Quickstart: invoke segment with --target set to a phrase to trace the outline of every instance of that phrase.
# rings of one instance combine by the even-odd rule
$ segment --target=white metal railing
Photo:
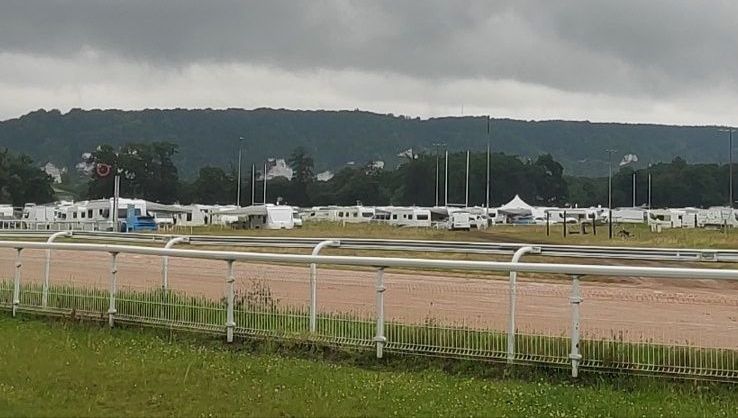
[[[595,246],[552,244],[535,244],[542,256],[578,258],[603,258],[629,260],[702,262],[738,262],[738,249],[665,248],[610,246]],[[273,237],[230,235],[182,235],[147,233],[125,233],[105,231],[74,231],[74,239],[101,240],[120,242],[164,242],[177,237],[186,237],[190,245],[216,246],[313,248],[327,238],[281,237]],[[409,252],[461,253],[511,255],[521,248],[532,244],[525,243],[505,243],[415,240],[345,238],[330,238],[340,241],[342,248],[349,249]],[[51,235],[52,231],[19,231],[0,231],[0,238],[45,238]]]
[[[583,300],[579,281],[590,276],[636,276],[684,280],[703,279],[727,281],[738,280],[738,270],[726,269],[588,265],[576,264],[522,263],[518,261],[524,253],[537,253],[537,247],[525,247],[519,250],[511,262],[318,255],[321,248],[328,246],[338,246],[339,242],[325,241],[317,246],[311,255],[159,248],[122,245],[5,241],[0,241],[0,249],[15,250],[15,258],[12,293],[10,307],[14,316],[19,310],[52,311],[49,302],[50,282],[50,264],[46,264],[45,274],[40,304],[22,304],[22,254],[24,250],[66,251],[106,253],[110,256],[107,296],[107,318],[111,327],[119,317],[118,296],[118,255],[125,254],[162,257],[161,294],[139,296],[145,299],[146,313],[124,316],[126,321],[198,328],[198,325],[188,325],[180,319],[152,311],[150,307],[158,305],[162,309],[171,307],[167,259],[171,257],[206,260],[218,260],[226,263],[224,307],[215,308],[216,313],[223,311],[225,318],[219,325],[209,320],[199,323],[209,330],[224,326],[229,343],[239,331],[235,315],[235,295],[236,289],[234,267],[235,263],[273,263],[299,265],[309,267],[309,299],[306,331],[308,336],[317,332],[318,313],[317,302],[317,265],[364,267],[375,269],[374,337],[370,339],[377,352],[377,357],[382,357],[385,348],[436,354],[468,355],[504,359],[512,363],[524,360],[550,362],[551,357],[516,346],[516,337],[519,333],[516,324],[517,273],[539,273],[565,275],[571,279],[571,293],[569,300],[571,316],[568,357],[573,377],[588,359],[582,354],[580,329],[581,323],[579,307]],[[509,325],[506,330],[484,330],[454,329],[448,325],[424,328],[392,323],[393,329],[408,337],[396,345],[387,334],[385,312],[385,294],[387,290],[385,275],[386,269],[453,271],[502,272],[510,274],[508,315]],[[700,366],[690,360],[688,366],[675,367],[666,372],[691,375],[738,379],[738,358],[734,349],[721,351],[719,365]],[[284,331],[274,328],[275,317],[285,323],[279,312],[273,310],[259,315],[272,323],[259,330],[271,335],[284,335]],[[525,347],[540,344],[560,350],[561,339],[550,338],[536,339],[521,334]],[[660,371],[658,364],[651,364],[651,359],[639,362],[622,363],[616,368],[633,369],[639,371]],[[428,339],[428,329],[441,329],[454,338],[428,344],[411,338]],[[482,332],[501,331],[507,346],[501,350],[488,348],[496,344],[493,337]],[[350,335],[355,329],[333,338],[328,342],[339,343],[358,338]],[[340,319],[354,327],[362,327],[360,320]],[[642,348],[626,345],[627,349],[640,356]],[[481,338],[488,338],[486,349],[479,349]],[[594,365],[607,362],[594,358],[590,363]],[[284,317],[303,317],[291,311]],[[302,337],[306,334],[297,333],[295,337]]]

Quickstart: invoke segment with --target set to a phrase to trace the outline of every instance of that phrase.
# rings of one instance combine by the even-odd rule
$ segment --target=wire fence
[[[318,265],[315,283],[315,309],[311,309],[311,269],[307,261],[296,262],[287,255],[274,255],[285,259],[278,263],[247,259],[230,261],[214,252],[172,250],[166,253],[146,254],[160,250],[139,248],[139,253],[129,253],[102,246],[100,251],[78,251],[80,244],[55,244],[47,269],[46,250],[38,246],[17,251],[18,242],[0,247],[0,308],[19,312],[30,311],[57,315],[84,316],[110,322],[124,322],[233,335],[296,339],[342,346],[376,348],[378,357],[386,351],[538,364],[587,370],[605,370],[683,376],[738,381],[738,284],[728,281],[697,281],[705,271],[693,269],[695,280],[646,279],[646,271],[662,274],[644,267],[644,276],[588,282],[577,275],[528,282],[522,272],[515,287],[515,332],[509,333],[512,288],[499,272],[475,267],[469,274],[458,274],[465,261],[451,262],[456,268],[408,271],[366,262],[360,257],[344,257],[357,263]],[[163,254],[170,255],[164,274]],[[408,267],[419,261],[407,259]]]

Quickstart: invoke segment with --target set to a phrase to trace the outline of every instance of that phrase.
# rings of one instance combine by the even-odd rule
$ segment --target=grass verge
[[[33,319],[12,319],[0,313],[0,350],[4,365],[0,370],[0,416],[76,416],[239,415],[262,416],[290,415],[307,416],[412,416],[445,415],[462,416],[735,416],[738,412],[738,395],[732,386],[712,384],[659,381],[643,378],[614,378],[575,383],[559,379],[485,377],[484,373],[451,371],[429,360],[424,368],[390,364],[367,367],[338,360],[327,360],[317,354],[309,359],[286,355],[267,349],[226,348],[219,341],[203,336],[135,328],[108,329],[97,324]]]

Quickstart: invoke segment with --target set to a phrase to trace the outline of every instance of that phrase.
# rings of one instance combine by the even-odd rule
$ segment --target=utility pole
[[[112,219],[113,223],[113,232],[119,232],[118,221],[118,212],[120,193],[120,175],[116,167],[116,173],[114,179],[114,186],[113,209]]]
[[[608,234],[610,240],[613,236],[612,208],[612,153],[616,151],[612,149],[607,149],[608,157],[609,176],[608,177]]]
[[[251,205],[253,206],[255,203],[255,181],[256,183],[255,176],[255,164],[252,164],[251,177]]]
[[[267,201],[267,164],[266,160],[264,166],[264,170],[263,177],[264,175],[263,196],[263,204],[266,205]]]
[[[434,143],[433,146],[435,147],[436,161],[435,184],[435,206],[437,207],[439,204],[439,186],[440,170],[439,159],[440,161],[439,147],[443,146],[444,147],[447,145],[443,143]]]
[[[244,141],[244,137],[240,136],[239,139],[238,162],[238,168],[237,191],[237,195],[236,204],[239,208],[241,205],[241,187],[242,173],[241,169],[242,163],[242,142]]]
[[[444,182],[445,180],[444,191],[444,201],[445,207],[448,207],[448,151],[446,148],[445,153],[445,166],[444,164],[445,171]]]
[[[486,191],[485,206],[487,215],[489,214],[490,198],[490,138],[490,118],[488,115],[487,120],[487,141],[486,164]]]
[[[729,207],[734,208],[733,185],[733,145],[732,134],[736,131],[733,127],[729,128],[720,129],[721,132],[729,132]]]
[[[607,149],[606,151],[608,154],[608,166],[609,170],[608,183],[608,208],[612,210],[612,153],[616,151],[617,150],[611,149]]]
[[[470,152],[471,151],[467,150],[466,157],[466,171],[465,192],[465,207],[468,207],[469,199],[469,180],[470,158]]]
[[[633,174],[632,179],[633,186],[632,189],[633,194],[632,205],[635,209],[636,205],[636,173],[634,170]]]
[[[651,164],[649,164],[648,167],[648,209],[651,209]]]

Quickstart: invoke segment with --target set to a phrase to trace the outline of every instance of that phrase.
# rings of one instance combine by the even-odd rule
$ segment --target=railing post
[[[572,372],[572,377],[576,378],[578,375],[579,364],[582,357],[580,353],[580,305],[582,301],[579,279],[580,276],[576,275],[572,275],[572,291],[570,301],[572,312],[571,337],[571,352],[569,356],[571,360]]]
[[[109,303],[108,316],[109,322],[109,326],[112,328],[114,325],[114,317],[117,312],[116,307],[116,299],[115,299],[117,291],[117,252],[111,252],[110,286]]]
[[[17,251],[15,265],[14,281],[14,285],[12,305],[12,316],[15,317],[16,315],[17,309],[20,303],[20,292],[21,270],[22,265],[21,260],[21,256],[22,248],[16,248]]]
[[[167,291],[168,289],[168,272],[169,262],[168,256],[162,256],[162,290]],[[179,237],[175,237],[167,241],[164,248],[168,249],[172,248],[175,244],[189,242],[189,237]]]
[[[309,286],[310,290],[309,301],[309,329],[310,333],[315,333],[317,325],[317,269],[317,265],[311,262],[310,267]],[[317,256],[323,248],[327,246],[336,247],[340,246],[340,241],[336,240],[327,240],[319,243],[313,248],[312,253],[313,256]]]
[[[507,364],[513,364],[515,357],[515,345],[516,323],[516,310],[517,288],[517,271],[511,269],[509,276],[509,318],[507,340]],[[518,249],[514,254],[511,260],[511,263],[518,263],[521,257],[528,253],[533,253],[537,254],[541,252],[541,247],[525,246]]]
[[[46,309],[48,305],[48,295],[50,280],[51,254],[51,249],[46,249],[46,260],[44,274],[44,280],[42,292],[42,308]],[[63,236],[69,237],[73,235],[71,231],[61,231],[53,234],[47,239],[47,243],[52,243],[57,238]]]
[[[227,311],[226,326],[227,342],[229,343],[233,342],[233,337],[235,324],[234,317],[234,284],[235,280],[234,273],[234,261],[229,259],[226,279],[227,287]]]
[[[376,354],[377,358],[383,358],[383,349],[386,342],[384,323],[384,293],[386,289],[384,285],[384,268],[382,267],[377,270],[375,289],[376,291],[376,335],[374,339],[376,343]]]

